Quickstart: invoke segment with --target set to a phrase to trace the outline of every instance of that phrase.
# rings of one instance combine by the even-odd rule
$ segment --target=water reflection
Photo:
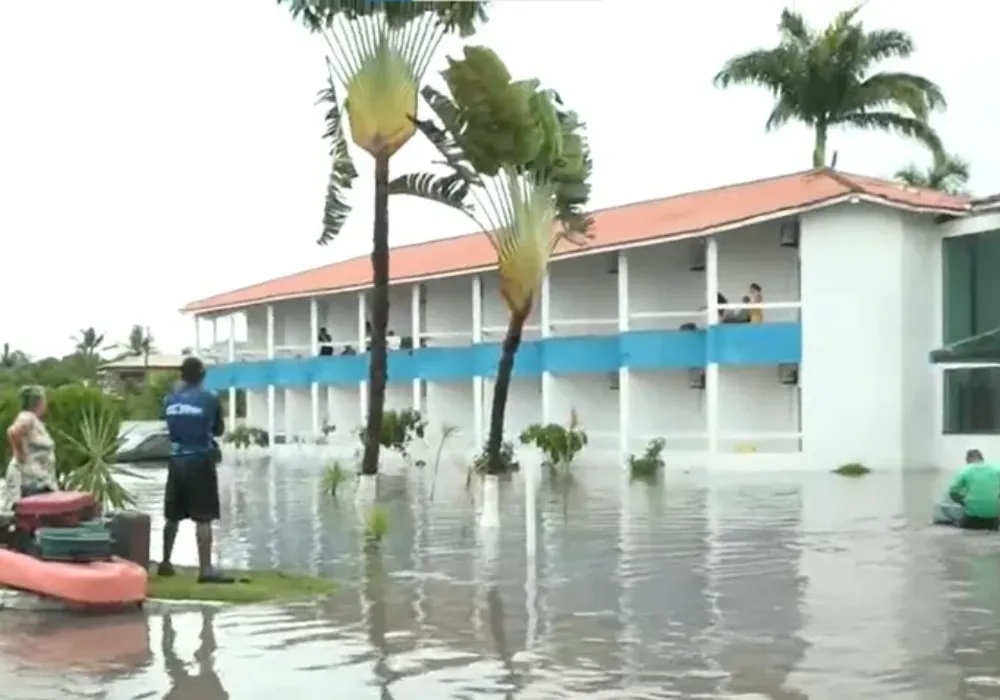
[[[539,495],[537,557],[525,559],[523,495],[516,481],[504,492],[504,527],[489,548],[479,541],[473,505],[464,489],[464,474],[442,472],[432,503],[429,475],[417,469],[385,479],[389,533],[380,547],[363,545],[349,492],[338,506],[320,494],[320,464],[293,461],[226,466],[222,474],[224,515],[217,540],[220,558],[227,566],[300,568],[334,576],[344,587],[331,601],[296,606],[175,610],[143,616],[95,619],[7,612],[0,613],[0,666],[8,698],[261,698],[333,688],[357,698],[612,698],[616,700],[672,698],[1000,698],[1000,564],[995,537],[930,528],[924,523],[936,485],[933,475],[877,476],[850,482],[823,474],[724,478],[672,475],[660,486],[631,485],[599,468],[578,476],[585,489]],[[140,502],[156,514],[162,494],[162,473],[136,484]],[[193,533],[184,529],[178,541],[178,561],[194,563]]]

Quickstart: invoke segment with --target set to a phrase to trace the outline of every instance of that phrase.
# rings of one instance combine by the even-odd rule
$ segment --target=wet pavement
[[[933,474],[877,475],[853,481],[828,474],[668,475],[661,487],[622,484],[615,469],[582,466],[573,490],[540,494],[537,558],[531,567],[525,558],[523,500],[515,482],[505,496],[498,560],[484,561],[463,474],[442,473],[431,503],[430,473],[421,469],[384,480],[390,531],[378,551],[363,551],[349,493],[341,494],[339,507],[321,495],[318,462],[228,465],[222,470],[224,516],[218,545],[223,561],[230,566],[308,570],[335,577],[342,587],[330,602],[279,607],[189,608],[110,618],[85,618],[17,612],[0,612],[0,681],[5,699],[66,698],[209,700],[271,698],[282,692],[367,699],[589,698],[916,699],[1000,698],[1000,537],[930,527],[926,523],[942,477]],[[163,473],[136,485],[142,504],[156,510]],[[179,539],[183,559],[193,559],[192,532],[184,528]]]

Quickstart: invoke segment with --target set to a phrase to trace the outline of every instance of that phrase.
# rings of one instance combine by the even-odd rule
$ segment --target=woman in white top
[[[11,452],[11,460],[7,468],[3,506],[8,510],[23,496],[57,490],[56,476],[55,445],[42,419],[46,409],[45,392],[40,386],[30,386],[20,389],[21,411],[6,432]]]

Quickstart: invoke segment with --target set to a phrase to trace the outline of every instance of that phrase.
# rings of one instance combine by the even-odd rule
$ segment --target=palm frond
[[[785,8],[781,14],[778,27],[782,40],[792,43],[796,43],[803,47],[808,46],[813,39],[813,33],[804,19],[801,13]]]
[[[876,110],[890,108],[903,108],[915,118],[926,121],[931,111],[948,106],[943,93],[937,84],[924,77],[912,74],[899,72],[882,72],[871,75],[851,92],[851,110]]]
[[[352,209],[347,200],[347,196],[358,174],[351,155],[344,127],[343,116],[332,71],[328,71],[328,85],[319,93],[319,101],[327,106],[325,117],[326,128],[323,137],[330,142],[331,167],[325,199],[322,228],[318,243],[322,245],[334,240],[342,230]]]
[[[488,21],[488,2],[433,2],[422,0],[414,2],[394,2],[386,0],[277,0],[278,4],[287,6],[292,17],[311,31],[318,32],[330,27],[339,16],[351,20],[382,13],[391,26],[399,27],[422,15],[429,14],[434,16],[439,26],[446,32],[455,32],[464,37],[471,36],[480,25]]]
[[[471,215],[473,211],[466,201],[469,195],[471,183],[455,173],[445,176],[441,176],[429,173],[413,173],[396,177],[390,181],[388,186],[390,195],[404,195],[411,196],[445,205]]]
[[[934,154],[943,151],[943,145],[937,132],[925,121],[891,112],[859,112],[844,115],[836,120],[835,124],[862,129],[896,133],[902,136],[919,140]]]

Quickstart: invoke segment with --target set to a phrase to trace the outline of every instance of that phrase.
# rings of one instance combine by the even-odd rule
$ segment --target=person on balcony
[[[761,285],[752,282],[749,288],[748,302],[755,304],[763,303],[762,290]],[[749,323],[763,323],[763,309],[756,308],[749,310]]]
[[[334,353],[334,348],[331,336],[325,327],[321,327],[319,330],[317,339],[319,347],[319,356],[332,356]]]
[[[217,471],[218,456],[216,439],[224,433],[221,403],[217,395],[202,388],[206,369],[200,359],[188,356],[181,365],[182,385],[164,399],[163,410],[171,442],[171,450],[164,499],[163,557],[158,569],[158,576],[173,576],[175,572],[171,559],[180,520],[195,521],[199,569],[198,581],[202,583],[234,583],[233,579],[214,569],[211,564],[212,540],[212,523],[220,518],[220,506]]]
[[[8,511],[18,499],[23,497],[57,490],[56,473],[55,445],[43,421],[47,405],[43,388],[39,386],[27,386],[19,389],[20,412],[6,432],[12,458],[7,468],[3,508]]]

